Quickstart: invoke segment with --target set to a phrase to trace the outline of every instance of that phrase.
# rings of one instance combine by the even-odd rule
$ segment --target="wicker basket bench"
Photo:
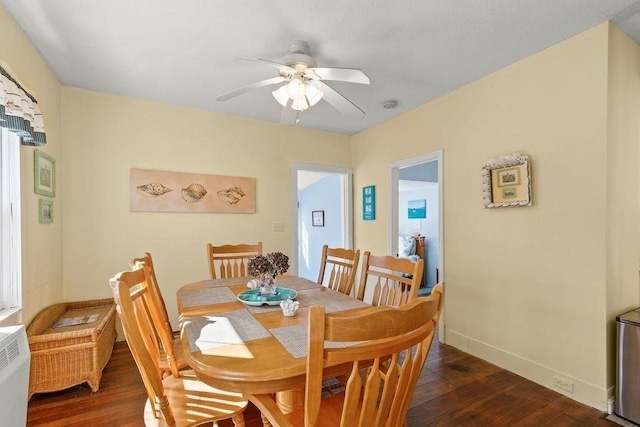
[[[29,399],[35,393],[56,391],[87,382],[94,392],[98,390],[103,369],[111,356],[116,337],[115,324],[115,305],[112,299],[95,300],[55,304],[44,309],[36,316],[27,329],[27,335],[31,353],[31,362],[29,388]],[[97,320],[91,323],[53,328],[59,320],[86,316],[97,315]]]

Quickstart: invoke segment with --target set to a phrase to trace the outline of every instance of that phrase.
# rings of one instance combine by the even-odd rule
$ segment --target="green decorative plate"
[[[292,289],[280,287],[277,287],[277,291],[275,295],[260,295],[260,289],[253,289],[244,291],[237,295],[237,299],[246,305],[255,306],[259,306],[266,304],[271,306],[280,304],[280,302],[289,299],[293,299],[297,296],[297,292]]]

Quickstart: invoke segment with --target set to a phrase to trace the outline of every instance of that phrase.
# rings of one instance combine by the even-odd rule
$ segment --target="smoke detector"
[[[396,100],[386,100],[381,103],[382,107],[387,110],[396,108],[398,105],[398,101]]]

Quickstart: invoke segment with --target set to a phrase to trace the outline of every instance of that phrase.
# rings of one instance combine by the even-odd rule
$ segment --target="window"
[[[4,128],[0,128],[0,265],[0,320],[21,308],[22,300],[21,230],[20,191],[20,138],[14,133],[9,131]]]

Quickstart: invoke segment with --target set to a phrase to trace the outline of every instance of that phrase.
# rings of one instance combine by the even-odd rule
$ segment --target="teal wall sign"
[[[362,197],[363,215],[363,220],[375,220],[375,185],[363,187],[362,193]]]

